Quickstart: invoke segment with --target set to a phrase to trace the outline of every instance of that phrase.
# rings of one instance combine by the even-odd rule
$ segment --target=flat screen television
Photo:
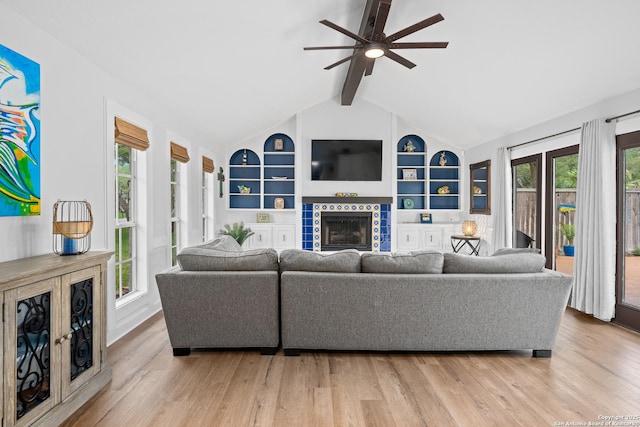
[[[316,181],[382,181],[382,140],[334,140],[311,140],[311,180]]]

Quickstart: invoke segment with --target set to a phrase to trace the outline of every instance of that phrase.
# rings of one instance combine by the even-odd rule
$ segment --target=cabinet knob
[[[64,335],[60,338],[56,340],[56,343],[61,344],[65,341],[71,339],[73,335],[73,331],[70,331],[68,334]]]

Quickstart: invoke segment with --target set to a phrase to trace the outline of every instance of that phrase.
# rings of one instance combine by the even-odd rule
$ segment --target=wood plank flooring
[[[531,351],[475,353],[426,353],[404,354],[332,352],[304,353],[299,357],[285,357],[281,349],[275,356],[262,356],[256,351],[196,351],[185,357],[173,357],[162,314],[158,314],[108,349],[108,359],[113,369],[113,381],[71,417],[63,426],[384,426],[552,426],[606,422],[605,416],[628,416],[637,418],[617,421],[640,426],[640,334],[592,318],[569,309],[564,316],[551,360],[531,358]]]

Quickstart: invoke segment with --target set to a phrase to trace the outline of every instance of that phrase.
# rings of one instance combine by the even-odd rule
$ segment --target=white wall
[[[4,6],[0,5],[0,42],[5,46],[39,63],[41,67],[41,215],[33,217],[0,217],[0,232],[4,244],[0,246],[0,261],[4,261],[52,252],[51,215],[55,200],[86,200],[91,203],[94,216],[94,228],[92,234],[92,250],[112,249],[113,228],[108,226],[113,216],[113,194],[107,191],[112,173],[106,154],[111,148],[112,139],[107,137],[106,106],[110,100],[143,117],[151,123],[151,147],[147,152],[148,212],[145,225],[149,231],[146,294],[127,305],[126,314],[116,315],[115,303],[110,300],[108,310],[108,342],[113,342],[160,308],[154,275],[169,265],[168,149],[164,136],[174,133],[189,141],[192,160],[187,167],[191,182],[199,183],[202,163],[199,154],[205,152],[218,164],[222,164],[223,157],[215,145],[190,122],[188,117],[164,107],[150,96],[108,74]],[[188,240],[198,239],[200,225],[198,217],[200,210],[199,185],[189,195],[190,202]],[[109,274],[113,275],[113,257]]]
[[[580,127],[583,123],[596,118],[608,118],[628,113],[640,109],[640,89],[616,96],[526,129],[466,150],[466,165],[490,159],[492,166],[492,212],[496,212],[498,196],[495,192],[496,183],[497,151],[500,146],[513,146]],[[578,144],[580,140],[580,131],[570,133],[512,149],[512,158],[520,158],[529,155],[572,145]],[[636,115],[618,120],[616,127],[617,134],[635,131],[640,129],[640,115]],[[493,215],[466,215],[473,218],[486,229],[483,238],[493,247]],[[468,194],[464,201],[464,212],[468,212],[469,206]]]

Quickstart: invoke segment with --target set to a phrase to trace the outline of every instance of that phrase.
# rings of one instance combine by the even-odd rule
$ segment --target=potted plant
[[[222,235],[229,235],[235,239],[239,245],[242,245],[246,240],[255,233],[249,228],[245,228],[244,223],[241,221],[234,223],[231,227],[229,224],[225,224],[223,229],[218,232]]]
[[[575,237],[575,225],[573,224],[565,223],[561,225],[560,230],[563,236],[564,235],[568,242],[568,245],[564,245],[563,248],[564,254],[567,256],[574,256],[574,250],[573,241]]]

